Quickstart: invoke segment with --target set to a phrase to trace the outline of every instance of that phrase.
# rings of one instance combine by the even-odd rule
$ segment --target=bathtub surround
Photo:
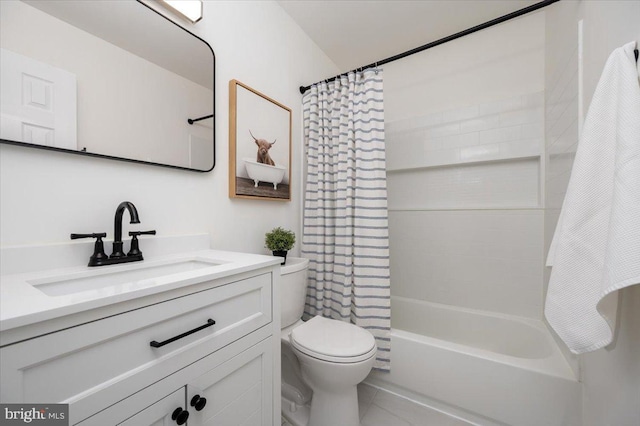
[[[392,253],[391,266],[394,273],[393,291],[395,295],[539,319],[542,308],[540,293],[541,273],[539,266],[542,244],[542,215],[540,209],[540,160],[543,144],[544,120],[543,114],[544,92],[536,92],[427,114],[389,123],[386,128],[390,145],[388,149],[389,197]]]
[[[390,360],[390,285],[384,127],[383,86],[383,71],[378,69],[349,74],[329,83],[322,82],[312,86],[303,99],[304,134],[307,151],[307,169],[302,246],[302,254],[310,259],[308,288],[305,314],[306,318],[318,315],[351,322],[369,331],[374,335],[378,349],[374,368],[388,371]]]
[[[541,280],[540,254],[543,245],[539,238],[543,228],[540,210],[512,209],[489,209],[467,210],[462,208],[425,211],[415,210],[397,211],[392,208],[390,213],[392,288],[392,295],[407,298],[524,317],[537,318],[541,313],[543,305],[539,290],[533,287],[536,278]],[[456,169],[444,169],[450,172],[455,176]]]
[[[542,236],[543,224],[542,195],[544,116],[544,13],[535,13],[445,44],[386,66],[385,99],[389,194],[392,295],[537,319],[542,319]]]
[[[544,184],[544,252],[543,259],[547,260],[549,247],[553,236],[568,183],[577,145],[580,125],[583,117],[579,117],[579,108],[581,104],[578,93],[579,81],[578,67],[579,63],[578,28],[577,11],[579,7],[579,2],[562,2],[546,10],[545,31],[545,135],[544,161],[545,165]],[[578,357],[572,354],[556,333],[552,333],[575,375],[579,377]],[[546,296],[551,269],[543,266],[543,300]]]
[[[389,151],[387,166],[389,171],[399,172],[430,167],[457,165],[461,166],[488,161],[499,161],[523,159],[535,159],[540,156],[543,144],[544,128],[544,92],[540,91],[478,103],[395,121],[388,124],[385,129],[395,145],[394,149]],[[536,187],[525,193],[533,198],[520,200],[526,207],[538,206],[538,195],[537,180],[534,180]],[[473,202],[480,203],[490,194],[483,192]],[[463,201],[469,202],[468,195]]]
[[[547,265],[552,267],[545,309],[546,318],[573,353],[579,354],[599,349],[611,343],[614,331],[619,289],[640,283],[640,146],[640,89],[634,53],[636,43],[632,42],[615,50],[607,62],[595,93],[583,128],[558,226],[550,247]]]
[[[394,296],[542,319],[542,306],[550,273],[543,266],[569,179],[578,137],[579,103],[588,106],[605,61],[613,49],[632,39],[640,40],[637,21],[630,17],[640,15],[640,3],[623,1],[566,1],[547,7],[544,13],[517,20],[517,26],[503,25],[386,66],[386,109],[388,144],[391,256]],[[640,410],[637,406],[640,383],[640,340],[640,286],[621,291],[617,334],[614,345],[579,357],[572,356],[562,342],[557,345],[582,383],[573,382],[582,395],[573,406],[583,412],[579,424],[598,426],[605,424],[635,425],[640,422]],[[499,147],[483,152],[490,161],[464,162],[460,154],[476,142],[459,129],[463,120],[473,120],[474,106],[529,93],[544,93],[544,143],[538,159],[524,158],[502,161]],[[428,186],[422,199],[408,197],[394,190],[398,181],[414,182],[417,176]],[[384,383],[385,389],[395,388],[399,394],[422,396],[438,387],[428,383],[419,393],[406,382]],[[584,47],[578,59],[577,21],[583,20]],[[448,410],[460,409],[428,396],[422,402]],[[395,124],[419,127],[417,134],[404,136]],[[578,97],[578,64],[583,61],[583,97]],[[392,330],[396,354],[405,346],[399,332]],[[528,219],[500,220],[500,216],[525,214],[531,215]],[[420,338],[410,337],[411,350],[421,347]],[[446,115],[450,122],[429,122],[426,118],[444,120]],[[534,296],[520,298],[523,291],[528,291]],[[458,126],[445,127],[456,120]],[[538,204],[528,204],[538,196]],[[531,263],[526,269],[521,262]]]
[[[397,365],[388,375],[373,374],[366,381],[480,425],[580,425],[580,386],[542,320],[544,156],[544,13],[537,13],[494,27],[386,66],[387,76],[386,105],[392,284],[392,344]]]

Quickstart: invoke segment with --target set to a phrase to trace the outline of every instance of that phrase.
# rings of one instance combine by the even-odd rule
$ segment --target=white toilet
[[[281,307],[282,329],[281,337],[282,357],[282,413],[286,420],[294,426],[359,426],[357,391],[357,385],[366,378],[373,365],[377,348],[373,336],[367,331],[353,324],[317,316],[306,322],[301,321],[305,300],[308,259],[296,258],[288,258],[285,266],[281,267]]]

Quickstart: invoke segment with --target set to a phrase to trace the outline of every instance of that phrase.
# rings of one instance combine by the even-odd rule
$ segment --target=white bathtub
[[[392,296],[391,373],[374,372],[366,379],[368,383],[480,425],[547,426],[571,426],[580,424],[580,386],[542,321],[467,309]]]
[[[281,166],[273,166],[255,161],[248,158],[243,159],[249,178],[254,180],[255,187],[258,187],[259,182],[268,182],[274,185],[274,190],[277,189],[277,185],[282,182],[286,169]]]

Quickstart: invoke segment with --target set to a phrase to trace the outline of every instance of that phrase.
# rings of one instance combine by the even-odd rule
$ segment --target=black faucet
[[[125,209],[129,211],[130,219],[130,223],[135,224],[140,223],[137,210],[133,203],[125,201],[118,205],[115,215],[114,224],[114,232],[113,251],[110,257],[104,253],[102,238],[106,237],[106,233],[78,234],[71,234],[71,239],[86,238],[96,238],[96,242],[94,248],[94,252],[90,259],[88,266],[99,266],[130,262],[143,260],[142,252],[139,249],[139,245],[137,237],[140,235],[156,235],[156,230],[146,231],[132,231],[128,234],[132,237],[130,250],[126,255],[123,251],[122,230],[122,220]]]
[[[127,201],[123,201],[118,206],[115,213],[114,226],[114,232],[113,251],[109,259],[115,259],[124,257],[127,255],[123,252],[122,231],[122,224],[123,214],[125,209],[129,210],[131,224],[136,224],[140,223],[137,210],[133,203]]]

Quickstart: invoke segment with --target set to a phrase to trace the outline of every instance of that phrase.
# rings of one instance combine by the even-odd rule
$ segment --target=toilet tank
[[[291,257],[288,257],[285,265],[281,267],[280,291],[281,311],[281,327],[284,328],[294,323],[301,318],[304,308],[306,295],[308,259]]]

